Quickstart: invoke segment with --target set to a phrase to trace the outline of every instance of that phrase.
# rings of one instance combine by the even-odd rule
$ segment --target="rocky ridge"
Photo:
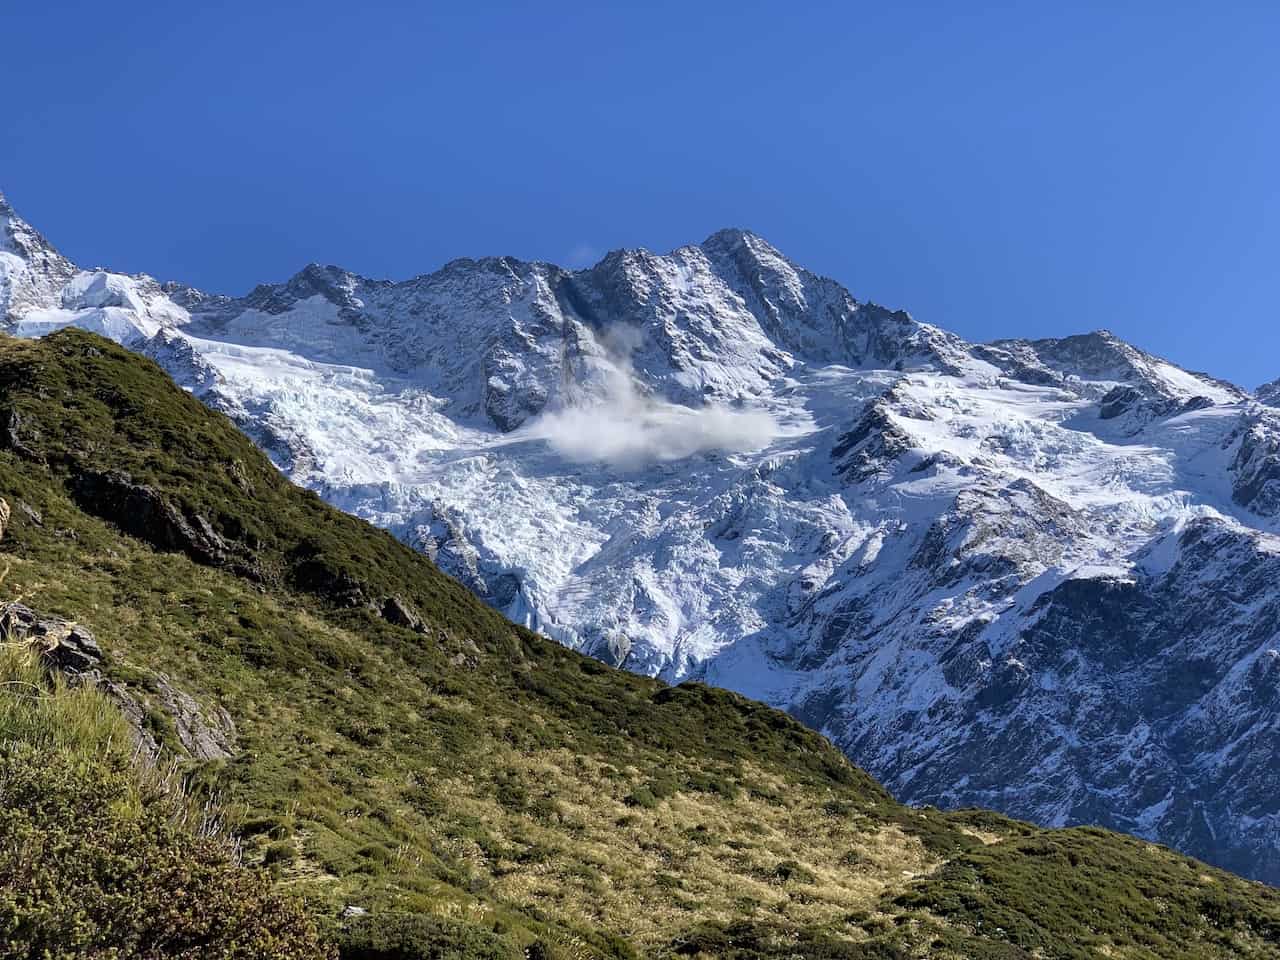
[[[621,250],[581,272],[505,258],[456,261],[429,275],[392,283],[317,265],[237,299],[104,271],[76,271],[7,208],[0,278],[8,330],[32,337],[71,323],[103,333],[158,360],[180,384],[233,418],[293,479],[416,546],[510,617],[601,658],[668,679],[702,678],[788,708],[912,803],[981,804],[1046,824],[1097,823],[1146,836],[1255,877],[1280,881],[1280,773],[1273,746],[1280,714],[1276,669],[1280,416],[1268,387],[1256,394],[1163,361],[1103,331],[1055,340],[971,344],[905,314],[862,303],[746,231],[724,231],[666,255]]]

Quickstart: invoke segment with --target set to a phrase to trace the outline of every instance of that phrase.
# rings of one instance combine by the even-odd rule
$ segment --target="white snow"
[[[188,314],[149,280],[97,271],[77,273],[10,325],[21,336],[38,336],[73,323],[152,353],[201,398],[231,413],[295,481],[399,536],[518,620],[562,642],[669,679],[699,677],[798,711],[878,772],[892,771],[898,790],[927,781],[934,752],[963,739],[965,731],[901,724],[968,696],[967,687],[1001,672],[1053,698],[1073,682],[1067,670],[1038,674],[1018,646],[1050,594],[1066,585],[1131,584],[1179,576],[1187,532],[1202,521],[1243,536],[1260,557],[1280,552],[1276,519],[1235,502],[1241,426],[1265,416],[1242,393],[1148,356],[1102,333],[1064,345],[1002,345],[1039,372],[1026,383],[945,331],[854,302],[839,286],[802,271],[753,235],[728,232],[663,257],[626,251],[568,279],[553,267],[507,260],[461,261],[403,284],[376,283],[318,268],[302,275],[301,293]],[[833,453],[873,403],[896,436],[870,431],[870,469],[851,475]],[[1112,421],[1099,417],[1099,399],[1126,381],[1174,407]],[[1071,762],[1079,733],[1066,721],[1043,717],[1042,773]],[[1107,792],[1079,783],[1039,809],[1045,822],[1067,817],[1073,799]],[[1135,826],[1154,836],[1168,798],[1133,812]],[[983,656],[952,662],[958,636],[985,646]],[[0,280],[28,269],[21,257],[0,251]],[[1129,761],[1152,744],[1136,740],[1116,749]]]

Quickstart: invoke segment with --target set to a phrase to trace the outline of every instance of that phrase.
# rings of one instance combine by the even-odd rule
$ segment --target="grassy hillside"
[[[301,895],[346,957],[951,957],[955,958],[1275,956],[1280,949],[1280,895],[1148,844],[1100,831],[1044,831],[984,813],[947,814],[903,808],[824,740],[778,712],[729,693],[699,686],[669,687],[603,666],[510,624],[392,538],[289,485],[233,426],[179,390],[153,364],[92,335],[68,330],[39,341],[0,340],[0,493],[13,512],[0,546],[1,598],[83,622],[107,651],[106,673],[146,701],[160,672],[211,710],[224,707],[235,723],[235,750],[229,759],[185,762],[191,791],[217,796],[251,860],[272,872],[280,889]],[[160,709],[150,729],[177,754],[184,748]],[[347,906],[369,911],[366,917],[341,917]]]
[[[209,828],[200,808],[191,804],[174,776],[135,764],[126,722],[114,704],[92,687],[71,688],[46,676],[33,651],[7,644],[0,654],[0,820],[0,956],[54,959],[144,956],[197,957],[207,960],[323,960],[331,954],[297,901],[274,891],[271,879],[237,864],[229,838]]]

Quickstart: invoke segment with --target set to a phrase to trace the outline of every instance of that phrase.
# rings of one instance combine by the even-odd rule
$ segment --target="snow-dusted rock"
[[[749,231],[729,230],[665,255],[619,250],[585,271],[501,258],[458,261],[406,282],[376,281],[317,264],[239,299],[70,265],[3,206],[0,286],[8,329],[29,336],[75,322],[147,353],[204,401],[228,413],[289,475],[341,507],[391,530],[514,619],[611,662],[669,679],[703,678],[782,706],[830,737],[907,801],[990,806],[1045,823],[1099,823],[1151,837],[1254,876],[1280,882],[1280,535],[1280,412],[1266,405],[1278,391],[1246,392],[1154,357],[1103,331],[1061,339],[973,345],[902,313],[858,302],[836,282],[810,274]]]
[[[76,274],[76,267],[63,257],[36,231],[18,217],[4,196],[0,193],[0,322],[10,324],[33,309],[58,302],[62,289]]]

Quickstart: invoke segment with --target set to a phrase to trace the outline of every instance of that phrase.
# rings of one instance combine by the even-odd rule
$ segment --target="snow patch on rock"
[[[732,229],[667,254],[619,250],[583,271],[505,258],[460,261],[404,282],[373,280],[319,264],[237,299],[103,271],[79,271],[0,205],[0,288],[7,330],[32,337],[75,323],[147,353],[196,395],[233,418],[293,480],[404,539],[510,617],[580,650],[666,680],[703,678],[779,705],[822,732],[909,802],[984,805],[1049,824],[1098,823],[1151,837],[1254,876],[1280,882],[1280,767],[1271,761],[1280,715],[1280,535],[1280,413],[1225,382],[1178,368],[1103,331],[1066,338],[976,345],[896,311],[857,301],[838,284],[804,270],[751,232]]]

